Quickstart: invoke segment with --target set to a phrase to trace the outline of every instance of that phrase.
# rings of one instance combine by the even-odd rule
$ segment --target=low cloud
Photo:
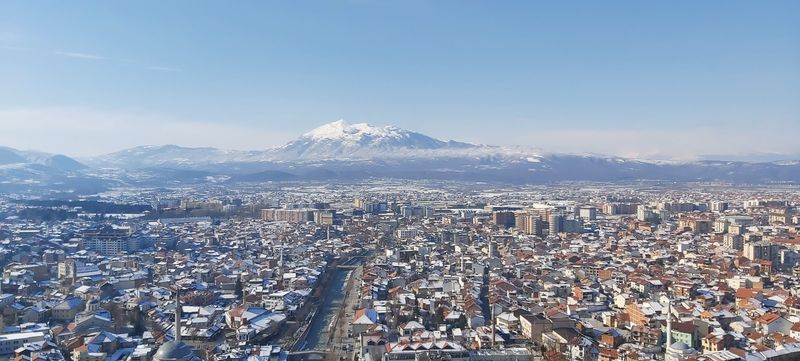
[[[697,160],[715,154],[723,154],[727,156],[746,158],[751,155],[770,153],[776,155],[791,155],[800,153],[800,144],[793,140],[795,132],[778,129],[763,128],[746,130],[736,127],[681,127],[677,129],[656,128],[646,130],[634,129],[549,129],[529,132],[522,138],[509,139],[519,143],[543,149],[549,152],[605,154],[631,158],[659,160]]]
[[[220,121],[212,122],[189,121],[164,115],[68,107],[66,108],[0,108],[0,124],[3,124],[3,130],[0,134],[0,146],[7,146],[20,149],[37,150],[80,157],[93,156],[141,145],[155,145],[172,144],[194,147],[216,147],[225,149],[254,150],[263,149],[282,144],[296,135],[283,132],[225,123]]]

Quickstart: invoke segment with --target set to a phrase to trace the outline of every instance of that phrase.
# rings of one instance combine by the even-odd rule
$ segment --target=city
[[[496,186],[446,182],[377,180],[360,184],[272,184],[255,192],[251,186],[127,191],[79,201],[46,201],[6,195],[0,203],[3,273],[2,291],[3,325],[0,354],[20,360],[410,360],[444,359],[457,360],[790,360],[800,357],[800,235],[800,190],[797,186],[739,187],[716,183],[678,184],[646,183],[619,184],[575,183],[558,186]]]
[[[0,361],[800,361],[800,21],[799,0],[546,1],[540,0],[248,0],[226,1],[170,0],[0,0]]]

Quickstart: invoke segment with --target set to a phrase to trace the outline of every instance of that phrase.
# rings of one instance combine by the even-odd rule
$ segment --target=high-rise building
[[[738,250],[743,250],[744,246],[743,237],[737,234],[729,234],[731,233],[723,235],[723,244],[726,248]]]
[[[579,217],[585,221],[592,221],[596,220],[597,216],[597,208],[593,207],[581,207],[579,210]]]
[[[314,210],[310,209],[261,209],[261,219],[268,221],[279,221],[293,223],[302,223],[312,221],[314,221]]]
[[[540,236],[544,235],[544,230],[546,223],[544,220],[547,219],[549,213],[547,209],[532,209],[520,212],[515,213],[515,226],[518,231],[527,234]]]
[[[129,252],[136,251],[141,248],[141,244],[140,239],[134,237],[132,238],[92,238],[83,240],[84,248],[96,251],[101,254],[106,255],[112,255]]]
[[[510,211],[499,211],[492,214],[492,219],[493,223],[500,227],[510,228],[515,226],[516,222],[514,213]]]
[[[334,224],[335,214],[335,210],[320,210],[314,211],[314,222],[320,225],[330,225]]]
[[[548,218],[549,228],[549,235],[555,235],[563,230],[563,221],[564,219],[562,215],[556,213],[552,213]]]
[[[710,210],[713,212],[723,212],[729,209],[729,205],[727,202],[717,201],[716,202],[712,202],[710,206]]]
[[[632,203],[607,203],[603,205],[602,210],[603,213],[609,215],[617,215],[636,214],[637,210],[638,204]]]
[[[409,228],[405,228],[396,230],[396,234],[397,238],[404,239],[414,238],[422,232],[419,229],[410,227]]]
[[[751,260],[776,260],[778,255],[778,246],[768,241],[761,241],[757,242],[749,242],[744,244],[743,251],[743,256]]]
[[[639,205],[637,209],[637,220],[644,222],[652,222],[656,218],[654,213],[652,209],[644,205]]]

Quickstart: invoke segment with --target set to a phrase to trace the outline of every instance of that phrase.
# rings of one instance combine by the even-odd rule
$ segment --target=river
[[[334,268],[335,273],[330,280],[329,285],[324,294],[324,298],[311,322],[306,338],[301,350],[312,350],[325,351],[329,337],[330,326],[334,318],[340,311],[345,297],[348,274],[353,270],[347,269]]]

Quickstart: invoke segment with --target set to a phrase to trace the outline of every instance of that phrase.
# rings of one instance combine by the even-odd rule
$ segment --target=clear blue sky
[[[800,1],[548,1],[352,1],[217,2],[201,1],[3,1],[0,6],[0,120],[5,128],[0,144],[80,155],[108,152],[137,144],[175,143],[192,146],[205,145],[239,149],[256,149],[277,145],[320,124],[341,118],[380,125],[391,124],[439,137],[484,143],[529,145],[555,151],[609,153],[633,156],[678,157],[701,154],[800,153],[797,137],[800,132]],[[95,141],[73,139],[81,134]]]

